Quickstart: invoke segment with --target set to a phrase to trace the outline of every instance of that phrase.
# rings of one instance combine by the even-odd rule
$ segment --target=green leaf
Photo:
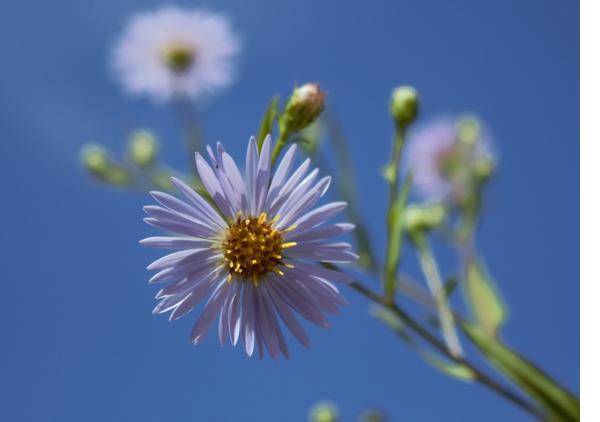
[[[441,359],[429,352],[422,350],[419,353],[423,359],[435,368],[447,375],[465,381],[469,382],[475,379],[476,375],[471,368],[465,365]]]
[[[560,385],[536,366],[497,340],[488,336],[477,326],[470,324],[464,323],[463,328],[476,347],[488,358],[489,362],[503,373],[532,398],[541,405],[553,416],[552,420],[578,421],[580,414],[579,399]]]
[[[496,290],[493,283],[482,268],[480,263],[476,259],[472,259],[467,262],[465,281],[464,285],[468,303],[470,304],[471,311],[475,321],[485,335],[489,337],[495,337],[498,331],[505,321],[507,312],[506,307]]]
[[[444,374],[464,381],[469,382],[475,379],[476,375],[469,367],[463,364],[450,361],[441,358],[429,351],[421,347],[412,337],[400,319],[396,317],[393,313],[386,308],[381,306],[376,306],[371,309],[371,315],[377,318],[390,328],[394,332],[427,363]]]
[[[266,136],[272,133],[273,128],[273,124],[278,115],[278,111],[279,97],[275,95],[271,100],[263,116],[260,127],[258,131],[257,138],[257,143],[259,151],[261,150]]]

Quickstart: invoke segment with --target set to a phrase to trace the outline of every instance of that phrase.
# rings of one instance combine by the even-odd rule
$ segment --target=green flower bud
[[[90,174],[107,183],[119,186],[126,185],[130,179],[130,173],[124,168],[114,163],[110,158],[107,152],[102,146],[94,144],[89,144],[84,147],[81,152],[81,160],[83,165]]]
[[[98,176],[105,174],[109,167],[109,163],[108,154],[102,146],[95,144],[89,144],[84,146],[80,154],[82,163],[85,168],[91,173]]]
[[[321,402],[314,405],[311,409],[309,415],[309,422],[339,422],[339,411],[337,407],[334,403],[328,402]]]
[[[479,181],[484,181],[488,180],[493,173],[495,169],[496,165],[494,161],[489,158],[484,157],[476,160],[473,164],[473,173]]]
[[[418,94],[414,88],[410,86],[401,86],[394,89],[391,96],[390,111],[397,124],[402,127],[406,127],[415,120],[418,114],[419,105]]]
[[[299,131],[307,127],[316,120],[323,110],[325,105],[325,92],[321,90],[320,86],[315,83],[307,83],[303,85],[295,88],[293,93],[287,103],[283,114],[280,119],[280,130],[291,133]]]
[[[142,168],[150,167],[155,162],[158,151],[158,142],[151,132],[144,130],[137,130],[130,136],[128,147],[128,155],[134,164]]]
[[[481,134],[481,126],[478,120],[473,116],[468,115],[463,117],[458,121],[457,126],[457,138],[459,142],[463,145],[467,147],[472,147],[476,145],[480,138]]]
[[[404,218],[404,224],[409,235],[413,241],[417,240],[422,234],[431,230],[439,226],[444,220],[446,216],[446,212],[445,207],[440,203],[424,206],[418,205],[410,205],[405,209]]]

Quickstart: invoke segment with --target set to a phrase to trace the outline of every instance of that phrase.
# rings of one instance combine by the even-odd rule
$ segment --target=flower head
[[[342,272],[322,267],[319,262],[353,262],[357,257],[346,242],[333,242],[332,238],[354,229],[350,223],[326,224],[329,220],[345,208],[345,202],[333,202],[313,208],[327,190],[332,179],[328,176],[318,179],[318,168],[309,172],[310,159],[306,159],[296,170],[291,171],[297,147],[293,144],[283,156],[276,170],[271,172],[271,139],[267,136],[260,153],[253,137],[248,144],[245,173],[241,172],[230,155],[218,144],[215,152],[208,147],[209,160],[196,156],[198,173],[211,199],[210,203],[179,179],[172,178],[173,183],[181,195],[180,199],[162,192],[151,193],[161,206],[148,206],[144,208],[149,217],[144,220],[151,225],[179,234],[175,237],[152,237],[140,241],[144,245],[177,250],[153,262],[148,268],[159,271],[151,278],[150,283],[165,282],[169,284],[156,295],[160,302],[155,309],[155,313],[171,312],[171,319],[177,319],[201,304],[208,295],[203,311],[193,327],[191,338],[195,345],[203,338],[213,321],[217,319],[219,342],[223,345],[228,337],[233,346],[241,339],[249,357],[256,348],[262,357],[264,346],[273,357],[283,354],[288,357],[288,347],[280,326],[281,321],[303,345],[308,346],[309,341],[294,312],[318,326],[328,327],[324,313],[338,313],[337,306],[347,303],[332,282],[351,282],[350,278]]]
[[[317,83],[306,83],[294,89],[292,95],[288,101],[284,112],[280,120],[280,124],[287,130],[291,132],[295,132],[303,129],[309,126],[321,113],[325,106],[325,93]]]
[[[414,88],[410,86],[401,86],[394,89],[391,96],[390,107],[390,111],[396,122],[400,127],[405,127],[414,121],[418,114],[419,104],[418,94]]]
[[[459,203],[471,193],[480,176],[478,169],[486,162],[488,168],[495,165],[495,157],[491,150],[489,138],[482,133],[478,122],[470,117],[460,119],[442,118],[430,124],[419,129],[410,136],[405,157],[407,167],[413,175],[414,186],[425,199],[431,201],[449,201],[453,203]]]
[[[147,95],[160,102],[168,101],[175,96],[184,96],[194,98],[222,89],[231,83],[233,76],[233,60],[241,47],[225,17],[198,9],[188,10],[172,7],[165,7],[152,12],[143,13],[133,17],[120,40],[114,49],[112,65],[125,90],[130,93]]]

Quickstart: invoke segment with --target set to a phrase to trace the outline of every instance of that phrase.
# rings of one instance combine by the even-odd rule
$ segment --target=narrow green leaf
[[[421,357],[432,366],[447,375],[465,381],[470,382],[476,378],[476,374],[468,366],[458,363],[451,362],[439,358],[431,353],[422,350],[420,353]]]
[[[261,151],[264,140],[267,135],[272,133],[273,128],[273,124],[278,115],[278,111],[279,97],[275,95],[271,100],[263,116],[260,127],[257,134],[257,143],[259,151]]]
[[[495,337],[506,319],[506,307],[496,290],[495,286],[476,259],[472,259],[467,262],[465,281],[465,290],[468,302],[474,319],[484,334],[490,337]]]
[[[580,412],[579,399],[561,386],[547,374],[526,359],[520,356],[496,339],[488,337],[478,326],[464,323],[463,328],[476,347],[487,357],[490,363],[503,373],[531,397],[546,409],[555,419],[567,421],[578,421]]]

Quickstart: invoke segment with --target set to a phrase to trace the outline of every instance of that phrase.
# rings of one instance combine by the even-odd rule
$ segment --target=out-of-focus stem
[[[186,97],[181,97],[174,100],[175,107],[182,121],[184,129],[184,141],[190,165],[191,174],[196,175],[196,166],[195,153],[200,152],[203,144],[202,139],[202,133],[195,107],[193,103]]]
[[[346,212],[350,220],[356,227],[354,232],[358,247],[359,261],[359,265],[363,266],[375,275],[378,271],[378,264],[374,256],[369,235],[357,206],[357,191],[351,157],[345,138],[342,127],[336,115],[331,110],[323,114],[322,120],[326,126],[330,137],[335,154],[336,167],[340,182],[335,185],[339,187],[339,192],[341,197],[348,205]]]

